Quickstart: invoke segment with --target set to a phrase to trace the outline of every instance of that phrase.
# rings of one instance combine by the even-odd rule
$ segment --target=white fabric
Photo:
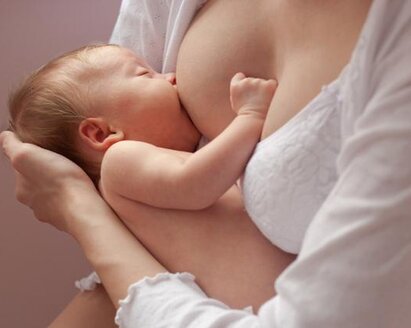
[[[338,100],[340,83],[339,79],[328,85],[323,87],[321,93],[303,109],[282,127],[257,145],[256,149],[246,168],[242,183],[242,188],[246,210],[256,225],[273,244],[290,253],[298,253],[308,226],[331,190],[337,181],[337,157],[341,146],[340,133],[341,105]]]
[[[139,55],[146,59],[147,61],[156,71],[165,73],[170,72],[175,72],[178,50],[184,35],[193,17],[198,10],[207,0],[123,0],[120,9],[119,15],[110,40],[110,43],[118,44],[129,48]]]
[[[266,303],[257,315],[230,309],[219,302],[208,298],[187,276],[165,274],[165,278],[151,280],[145,279],[131,286],[127,300],[121,304],[117,319],[121,327],[172,327],[176,328],[235,327],[328,328],[409,327],[411,320],[411,209],[411,67],[410,63],[411,45],[411,0],[374,0],[372,7],[351,60],[340,82],[341,120],[340,126],[342,145],[338,158],[338,181],[314,219],[307,231],[299,257],[281,276],[276,283],[277,296]]]
[[[101,284],[101,280],[97,274],[96,272],[93,272],[86,277],[82,278],[79,280],[75,281],[75,287],[79,289],[81,291],[88,291],[93,290],[96,288],[97,284]]]

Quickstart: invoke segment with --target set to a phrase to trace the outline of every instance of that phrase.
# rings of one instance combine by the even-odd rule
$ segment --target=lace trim
[[[94,290],[96,288],[97,284],[101,284],[101,280],[99,276],[98,276],[96,272],[93,272],[86,277],[82,278],[79,280],[75,281],[75,287],[79,289],[81,292]]]
[[[119,301],[119,307],[116,314],[115,319],[116,324],[121,327],[121,324],[123,313],[127,311],[126,308],[133,305],[132,304],[137,297],[139,289],[145,286],[152,286],[161,282],[169,280],[175,280],[177,279],[183,282],[193,282],[196,278],[191,274],[186,272],[180,273],[175,273],[163,272],[159,273],[153,277],[146,277],[139,281],[129,286],[126,298]]]

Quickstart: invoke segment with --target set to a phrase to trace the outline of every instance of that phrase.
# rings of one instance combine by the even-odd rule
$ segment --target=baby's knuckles
[[[266,80],[255,78],[245,78],[241,80],[233,80],[231,87],[231,94],[234,110],[239,114],[244,114],[253,111],[259,112],[265,115],[274,94],[276,87],[276,82],[273,80]]]

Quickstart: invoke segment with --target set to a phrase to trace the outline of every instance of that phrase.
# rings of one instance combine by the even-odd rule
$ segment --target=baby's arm
[[[276,82],[272,80],[265,80],[253,78],[247,78],[239,72],[232,79],[230,88],[232,108],[238,115],[232,122],[218,137],[194,154],[190,154],[159,148],[149,144],[135,141],[126,141],[115,144],[107,151],[102,167],[102,187],[105,192],[114,192],[127,198],[147,204],[155,207],[181,209],[201,209],[210,206],[227,190],[232,186],[241,174],[256,144],[259,140],[267,111],[276,88]]]

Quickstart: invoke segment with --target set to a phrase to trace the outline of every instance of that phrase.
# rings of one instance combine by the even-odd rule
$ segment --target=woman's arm
[[[248,311],[231,310],[221,302],[207,298],[194,282],[190,274],[168,274],[165,268],[159,264],[121,223],[97,192],[94,186],[85,173],[73,163],[61,156],[33,145],[20,142],[12,132],[2,132],[0,136],[0,145],[17,172],[17,193],[19,200],[32,209],[39,220],[54,225],[57,229],[70,233],[78,242],[86,256],[99,275],[113,304],[119,307],[119,300],[126,296],[131,285],[137,281],[142,281],[129,290],[134,295],[121,302],[122,308],[115,320],[122,327],[135,327],[135,322],[140,316],[135,317],[135,293],[138,288],[142,289],[141,299],[149,311],[173,311],[187,305],[196,312],[195,308],[204,308],[209,323],[224,317],[223,321],[240,320],[245,323],[241,327],[251,327],[248,323],[255,321]],[[183,327],[196,326],[197,320],[188,311],[187,316],[178,317],[184,321],[173,323],[167,322],[165,326]],[[144,301],[148,291],[145,287],[153,286],[156,297],[149,302]],[[142,315],[142,327],[153,327]],[[160,290],[160,295],[155,292],[159,283],[167,288]],[[204,315],[199,315],[200,322],[204,320]],[[147,313],[151,320],[158,320]],[[143,277],[155,277],[154,279],[143,279]],[[159,305],[157,297],[161,299]]]
[[[109,286],[108,293],[114,305],[118,307],[118,300],[124,297],[130,284],[147,275],[151,276],[161,272],[166,272],[165,268],[157,262],[126,228],[100,196],[92,183],[85,173],[76,165],[62,156],[36,146],[20,142],[12,132],[1,132],[0,137],[0,144],[17,173],[17,197],[19,201],[30,207],[39,220],[53,225],[58,229],[69,233],[78,241],[86,256],[99,274],[102,281]]]
[[[66,220],[71,221],[69,233],[77,240],[84,252],[86,257],[95,269],[104,285],[109,287],[107,291],[116,308],[118,305],[118,301],[126,296],[128,287],[130,284],[147,276],[153,276],[159,273],[168,271],[162,265],[155,260],[152,256],[128,230],[112,211],[100,196],[96,193],[89,193],[85,198],[85,193],[80,197],[73,195],[68,200],[74,207],[68,211]]]
[[[231,98],[233,108],[238,114],[231,124],[215,139],[198,151],[188,156],[184,156],[179,152],[163,149],[144,143],[133,141],[126,141],[115,144],[106,153],[102,163],[101,186],[105,194],[115,193],[126,198],[141,202],[152,206],[173,209],[187,209],[194,210],[206,208],[211,205],[227,191],[235,182],[241,174],[254,148],[260,137],[266,113],[274,93],[276,85],[274,81],[248,78],[239,73],[231,81]]]

